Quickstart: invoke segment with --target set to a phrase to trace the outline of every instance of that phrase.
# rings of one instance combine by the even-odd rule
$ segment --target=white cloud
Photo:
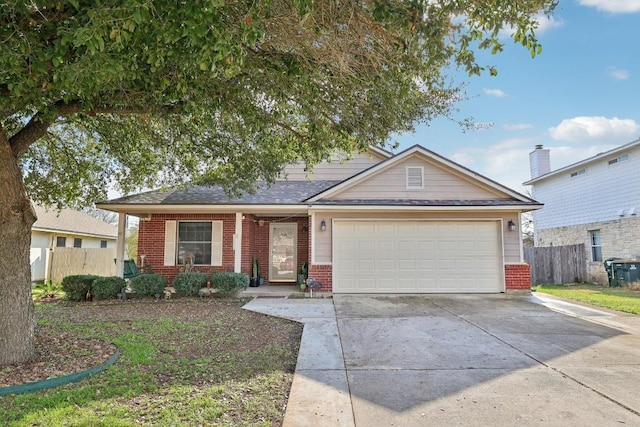
[[[509,131],[515,131],[532,129],[534,127],[532,124],[524,123],[520,123],[516,124],[506,124],[502,125],[502,129]]]
[[[463,165],[497,182],[522,193],[525,190],[521,183],[529,179],[528,153],[534,149],[535,145],[541,143],[537,137],[530,138],[509,138],[487,147],[466,147],[453,154],[450,158],[454,161]]]
[[[483,90],[486,95],[494,97],[503,97],[507,96],[505,92],[499,89],[492,89],[484,88]]]
[[[558,141],[574,142],[595,140],[611,142],[629,142],[640,129],[640,125],[631,119],[608,118],[599,116],[581,116],[564,120],[557,126],[548,129],[551,138]]]
[[[611,67],[608,71],[609,75],[615,79],[622,80],[626,80],[629,78],[629,74],[628,70],[612,68]]]
[[[538,14],[535,18],[537,23],[537,27],[535,31],[536,36],[539,36],[553,29],[561,27],[564,25],[564,21],[562,19],[556,20],[553,16],[549,16],[542,14]],[[511,37],[515,32],[515,27],[505,27],[499,32],[499,37],[503,39]]]
[[[582,146],[552,146],[538,137],[514,138],[506,139],[487,147],[465,147],[449,157],[454,161],[463,165],[501,184],[521,193],[525,194],[529,187],[521,184],[530,179],[529,153],[535,149],[535,145],[543,143],[545,147],[550,149],[550,156],[552,171],[617,147],[620,144],[597,144]]]
[[[640,0],[579,0],[580,5],[588,7],[594,7],[598,10],[611,13],[633,13],[640,12]]]
[[[561,27],[564,25],[564,21],[562,19],[556,20],[553,16],[539,15],[536,18],[538,25],[536,31],[536,35],[540,35],[545,33],[553,29]]]

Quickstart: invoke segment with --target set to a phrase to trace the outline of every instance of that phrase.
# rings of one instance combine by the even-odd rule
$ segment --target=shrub
[[[92,294],[96,300],[115,299],[118,295],[122,288],[126,287],[126,283],[124,279],[120,277],[114,276],[109,277],[99,277],[94,280],[92,287]]]
[[[245,274],[230,272],[216,272],[212,274],[212,287],[218,290],[218,294],[224,296],[229,296],[234,295],[241,290],[246,289],[249,284],[249,279]]]
[[[61,283],[54,283],[50,280],[45,283],[38,284],[32,287],[32,298],[34,301],[37,300],[49,298],[51,299],[56,298],[61,298],[65,296]]]
[[[68,299],[74,301],[81,301],[85,300],[87,293],[91,291],[94,280],[100,276],[88,275],[71,275],[62,279],[62,289],[66,294]]]
[[[136,292],[136,297],[141,298],[147,296],[153,296],[157,294],[162,294],[166,286],[167,280],[164,276],[157,274],[140,274],[130,280],[130,287]]]
[[[205,287],[208,279],[207,274],[200,272],[184,272],[178,274],[173,281],[173,286],[175,289],[177,294],[185,296],[197,296],[199,289]]]

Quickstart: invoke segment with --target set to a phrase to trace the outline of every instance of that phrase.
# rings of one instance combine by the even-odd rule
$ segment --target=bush
[[[126,283],[124,279],[120,277],[114,276],[109,277],[99,277],[94,280],[92,287],[92,294],[96,300],[115,299],[118,295],[122,288],[126,287]]]
[[[88,292],[91,291],[93,282],[100,276],[90,275],[71,275],[62,279],[62,290],[66,293],[67,299],[74,301],[84,301]]]
[[[218,295],[229,296],[234,295],[241,290],[246,289],[249,284],[249,279],[245,274],[230,272],[216,272],[212,274],[211,282],[212,280],[212,287],[218,290]]]
[[[63,291],[61,283],[54,283],[50,280],[45,283],[38,284],[32,287],[32,298],[34,301],[42,299],[50,298],[51,299],[56,298],[60,298],[65,296],[65,292]]]
[[[200,272],[184,272],[178,274],[173,281],[173,286],[175,289],[177,294],[185,296],[198,296],[199,289],[205,287],[208,279],[207,274]]]
[[[153,296],[157,294],[162,294],[166,286],[167,280],[164,276],[157,274],[140,274],[130,280],[130,287],[136,292],[136,297],[141,298],[147,296]]]

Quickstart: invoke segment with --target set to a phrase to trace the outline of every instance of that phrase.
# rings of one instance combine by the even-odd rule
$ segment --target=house
[[[52,275],[52,269],[58,271],[64,268],[63,261],[69,268],[73,263],[69,259],[61,260],[63,251],[72,256],[76,252],[63,250],[63,248],[82,248],[86,249],[95,248],[110,249],[109,253],[115,252],[117,237],[117,227],[106,223],[81,212],[69,209],[57,210],[52,208],[48,210],[43,207],[35,205],[34,208],[37,216],[37,220],[32,227],[30,257],[32,282],[39,282],[60,279],[60,275]],[[58,260],[54,261],[56,249],[59,253]],[[111,256],[111,265],[114,257]]]
[[[252,257],[257,256],[266,284],[295,283],[303,263],[308,263],[308,274],[321,282],[322,290],[337,293],[453,293],[474,292],[493,293],[530,288],[529,266],[523,262],[521,236],[517,230],[522,212],[540,208],[539,203],[420,146],[416,145],[396,155],[374,147],[347,160],[338,157],[317,166],[308,174],[301,164],[286,168],[284,178],[269,186],[259,184],[256,192],[229,199],[220,187],[194,187],[137,194],[97,204],[99,208],[140,217],[138,250],[153,267],[153,271],[173,279],[183,265],[192,262],[202,271],[227,270],[251,274]]]
[[[640,194],[637,190],[640,185],[640,139],[553,171],[550,167],[550,150],[539,145],[530,154],[531,179],[523,184],[532,186],[532,197],[544,203],[544,208],[533,213],[536,246],[542,247],[584,244],[589,281],[605,284],[609,283],[602,261],[610,257],[631,258],[640,257]]]

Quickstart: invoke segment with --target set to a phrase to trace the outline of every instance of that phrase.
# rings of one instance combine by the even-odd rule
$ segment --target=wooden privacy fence
[[[116,266],[113,260],[116,258],[116,248],[63,248],[57,247],[51,254],[51,273],[49,278],[55,283],[61,282],[63,278],[70,275],[85,274],[90,274],[102,276],[112,276],[116,274]]]
[[[553,284],[582,283],[587,282],[587,274],[585,248],[584,244],[577,245],[542,247],[524,247],[524,256],[525,260],[530,266],[532,284]]]

